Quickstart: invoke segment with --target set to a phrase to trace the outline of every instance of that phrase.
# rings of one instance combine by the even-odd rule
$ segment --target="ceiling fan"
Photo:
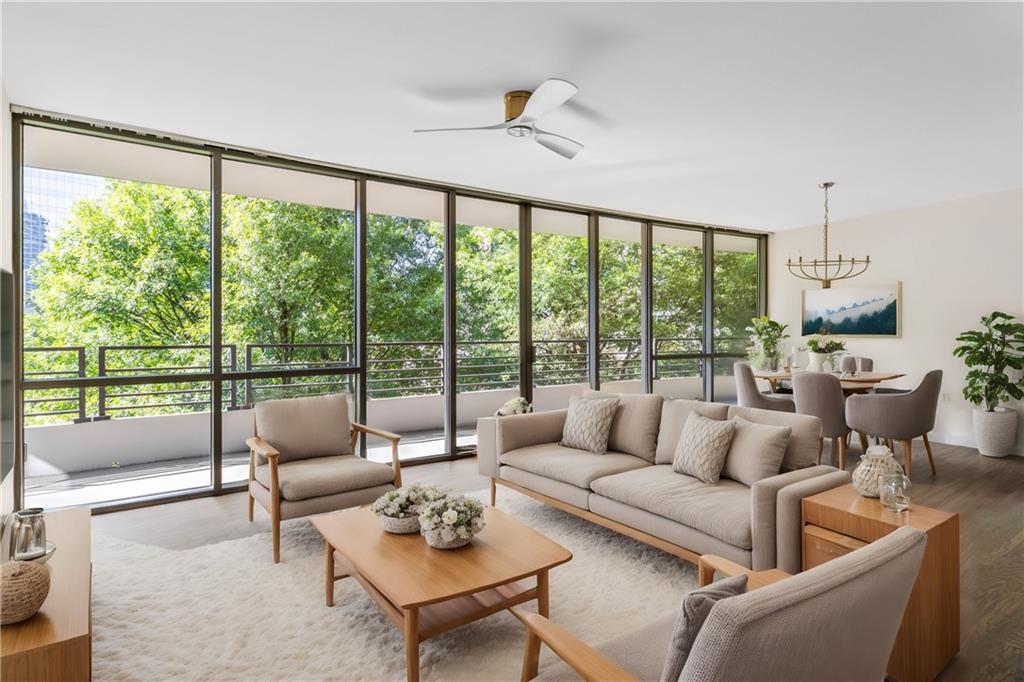
[[[575,95],[578,90],[577,86],[567,80],[552,78],[544,81],[532,92],[522,90],[510,91],[504,95],[505,113],[505,122],[493,125],[476,127],[425,129],[414,130],[415,133],[486,130],[503,130],[513,137],[530,138],[546,148],[568,159],[574,158],[583,148],[582,144],[567,137],[539,129],[536,125],[538,119],[556,109]]]

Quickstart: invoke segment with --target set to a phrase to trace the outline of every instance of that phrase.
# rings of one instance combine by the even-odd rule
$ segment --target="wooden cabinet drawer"
[[[811,524],[805,524],[803,535],[803,556],[804,570],[812,568],[865,546],[866,542]]]

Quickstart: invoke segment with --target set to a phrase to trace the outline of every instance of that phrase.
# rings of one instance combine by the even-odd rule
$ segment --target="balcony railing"
[[[183,380],[148,388],[142,385],[98,387],[93,394],[82,388],[31,391],[25,402],[25,419],[52,423],[55,418],[89,421],[121,416],[208,410],[210,393],[209,383]],[[368,343],[367,384],[369,399],[380,399],[442,394],[444,385],[443,343],[403,341]],[[95,370],[98,376],[169,375],[209,370],[209,346],[200,345],[98,345]],[[348,343],[315,344],[246,344],[240,351],[237,345],[224,345],[222,367],[227,371],[249,371],[348,366],[353,365],[353,345]],[[513,340],[457,342],[456,346],[456,391],[460,393],[517,388],[519,381],[519,345]],[[241,409],[265,398],[351,389],[351,377],[331,375],[298,378],[225,380],[221,400],[226,409]],[[553,386],[588,382],[588,344],[586,339],[537,340],[532,346],[534,386]],[[33,379],[89,376],[90,358],[85,346],[25,348],[26,378]],[[598,347],[602,382],[635,381],[641,378],[641,346],[639,338],[601,338]],[[656,361],[655,378],[700,377],[703,365],[698,357]],[[656,338],[655,354],[692,352],[700,347],[700,338]]]

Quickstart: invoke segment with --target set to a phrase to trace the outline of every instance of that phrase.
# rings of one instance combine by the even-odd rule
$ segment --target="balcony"
[[[205,487],[211,484],[210,384],[175,378],[170,383],[27,391],[24,403],[25,433],[25,491],[27,503],[50,508],[136,498]],[[403,435],[402,460],[410,460],[444,453],[444,348],[440,342],[391,342],[368,344],[367,423]],[[475,422],[520,393],[517,341],[458,342],[456,442],[459,449],[472,449],[476,444]],[[222,481],[244,481],[248,476],[246,438],[253,434],[253,403],[270,398],[354,391],[355,376],[334,375],[283,379],[246,379],[222,383]],[[539,410],[560,408],[587,386],[587,339],[539,340],[534,347],[534,406]],[[98,376],[169,375],[206,371],[207,346],[100,346],[95,350]],[[351,364],[351,344],[255,344],[224,347],[224,371],[328,367]],[[602,383],[609,391],[640,392],[640,339],[602,339],[599,346]],[[27,380],[88,376],[90,358],[86,347],[25,348]],[[694,359],[658,361],[655,391],[674,396],[701,397],[701,361]],[[390,446],[373,438],[367,442],[367,457],[375,461],[390,462]],[[656,348],[673,348],[693,339],[659,339]],[[731,388],[731,377],[721,377],[723,389]]]

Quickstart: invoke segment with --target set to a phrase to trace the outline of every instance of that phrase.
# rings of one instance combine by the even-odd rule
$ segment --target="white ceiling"
[[[14,104],[359,167],[562,201],[700,222],[772,230],[817,223],[821,215],[820,180],[836,180],[831,213],[839,219],[1021,187],[1022,182],[1022,4],[947,4],[427,4],[17,4],[3,3],[3,85]],[[551,76],[569,79],[581,88],[574,102],[542,121],[545,128],[583,141],[587,147],[573,162],[500,132],[413,135],[412,128],[491,124],[502,120],[502,93],[531,87]]]

